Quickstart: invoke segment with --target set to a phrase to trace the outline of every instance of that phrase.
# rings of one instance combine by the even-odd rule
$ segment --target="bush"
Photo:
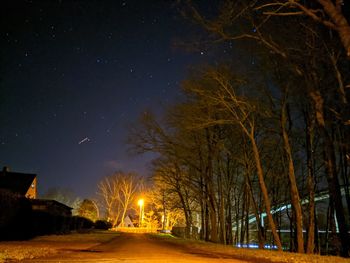
[[[79,232],[80,231],[91,229],[93,228],[94,224],[92,221],[86,218],[78,216],[73,216],[71,222],[70,226],[70,230],[75,230]]]
[[[175,236],[183,238],[198,239],[199,239],[199,232],[197,227],[191,226],[193,227],[173,227],[171,233]]]
[[[97,220],[95,223],[95,229],[107,230],[111,228],[112,228],[112,224],[109,222],[105,220]]]
[[[36,235],[60,234],[64,234],[69,233],[70,230],[71,218],[66,216],[54,215],[44,211],[34,211],[32,212],[31,223],[31,228],[33,232]]]
[[[90,220],[86,218],[77,216],[78,217],[65,216],[54,214],[49,211],[32,210],[31,202],[26,198],[12,193],[6,190],[0,189],[0,240],[25,240],[39,235],[62,234],[69,233],[70,230],[82,231],[94,228],[94,223]]]
[[[3,228],[10,224],[13,219],[16,215],[20,207],[19,206],[19,196],[14,194],[7,190],[1,189],[0,190],[0,211],[2,211],[0,214],[0,228]]]
[[[30,238],[34,236],[31,230],[31,219],[30,221],[32,211],[30,202],[25,198],[12,193],[6,190],[0,190],[0,240],[21,240]]]

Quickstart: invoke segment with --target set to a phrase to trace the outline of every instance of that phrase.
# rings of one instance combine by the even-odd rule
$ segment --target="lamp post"
[[[143,199],[139,199],[138,202],[139,207],[140,206],[139,221],[139,226],[140,228],[143,223],[143,211],[144,211],[143,209],[144,205],[144,201]]]

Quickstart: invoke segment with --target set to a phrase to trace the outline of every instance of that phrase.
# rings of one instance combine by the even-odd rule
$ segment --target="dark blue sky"
[[[124,143],[127,133],[126,123],[135,121],[142,111],[146,109],[161,110],[161,105],[171,103],[179,94],[179,83],[185,76],[187,66],[193,64],[204,54],[198,52],[191,55],[173,47],[174,38],[181,38],[186,25],[175,9],[171,7],[171,1],[143,1],[139,0],[117,1],[74,1],[70,0],[24,1],[8,1],[3,2],[0,12],[0,119],[1,123],[0,136],[0,166],[9,166],[12,171],[34,173],[38,174],[39,193],[43,194],[50,187],[68,188],[84,198],[95,194],[97,181],[116,170],[135,171],[147,176],[147,161],[150,157],[132,157],[127,152],[127,147]]]

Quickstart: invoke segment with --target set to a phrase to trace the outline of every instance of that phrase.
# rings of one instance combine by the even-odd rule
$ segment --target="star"
[[[55,183],[59,175],[56,163],[63,163],[65,170],[70,172],[60,178],[62,185],[72,184],[72,174],[93,173],[97,175],[105,173],[91,161],[87,170],[81,169],[86,157],[98,163],[103,155],[123,154],[122,148],[102,147],[95,149],[88,149],[85,156],[76,155],[73,148],[78,146],[86,148],[97,141],[107,146],[112,137],[120,145],[126,132],[122,124],[131,121],[147,106],[159,111],[156,102],[166,101],[166,97],[175,95],[175,81],[182,75],[188,56],[180,52],[184,59],[177,57],[178,50],[173,49],[171,42],[176,35],[170,28],[182,30],[178,22],[173,20],[175,15],[172,9],[164,10],[168,6],[160,1],[145,1],[131,0],[111,1],[107,4],[93,1],[87,5],[74,1],[35,1],[28,7],[28,1],[18,1],[18,9],[9,11],[6,15],[6,4],[0,36],[3,41],[4,59],[0,59],[3,79],[0,84],[9,84],[5,91],[9,96],[4,105],[6,129],[0,129],[0,148],[9,147],[11,155],[4,151],[0,151],[0,158],[2,162],[14,163],[14,169],[26,166],[24,172],[40,167],[39,177],[47,181],[42,184],[44,191],[47,185]],[[97,182],[87,181],[76,186],[77,191],[86,196],[94,193],[94,189],[86,190],[86,185],[91,188]],[[52,148],[52,138],[59,140],[62,147]],[[18,147],[19,140],[23,141],[30,151]],[[24,157],[19,158],[17,152],[22,152]],[[176,73],[169,69],[174,65]],[[37,156],[43,156],[38,164]],[[108,126],[113,117],[113,125]],[[42,154],[50,151],[53,154]],[[39,139],[41,144],[36,145]],[[78,15],[72,18],[72,14]]]

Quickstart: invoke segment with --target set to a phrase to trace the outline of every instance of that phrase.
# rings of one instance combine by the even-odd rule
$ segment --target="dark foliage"
[[[51,211],[44,211],[32,210],[30,201],[27,198],[21,197],[5,190],[0,190],[0,240],[26,240],[40,235],[61,234],[65,234],[74,231],[82,232],[87,229],[91,229],[94,227],[94,223],[90,220],[82,217],[75,217],[56,215],[49,212]]]
[[[86,230],[91,229],[95,226],[94,225],[93,221],[90,220],[86,218],[78,216],[73,216],[72,218],[71,216],[71,221],[70,228],[71,230],[75,230],[79,232],[81,231],[83,232]]]
[[[9,240],[26,239],[34,236],[30,228],[31,208],[30,202],[25,198],[21,197],[10,192],[5,190],[0,190],[0,238],[3,240]]]
[[[97,220],[95,223],[95,229],[107,230],[111,228],[112,226],[113,225],[109,222],[104,220]]]

